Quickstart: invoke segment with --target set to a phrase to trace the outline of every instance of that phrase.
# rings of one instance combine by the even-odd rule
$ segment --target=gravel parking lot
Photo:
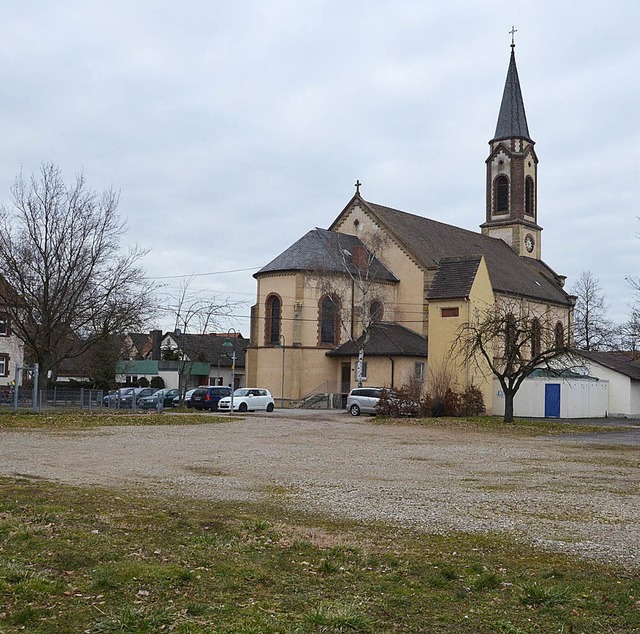
[[[118,487],[142,487],[157,492],[216,500],[251,500],[272,499],[308,510],[336,514],[359,520],[385,520],[427,531],[504,531],[544,547],[615,561],[626,566],[640,567],[640,427],[608,434],[565,436],[517,437],[506,434],[404,425],[374,425],[369,417],[353,418],[343,412],[297,412],[293,410],[260,415],[214,425],[182,426],[110,427],[68,432],[0,431],[0,475],[44,478],[70,484],[97,484]]]

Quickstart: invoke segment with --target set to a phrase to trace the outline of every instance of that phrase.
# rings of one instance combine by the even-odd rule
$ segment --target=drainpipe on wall
[[[393,358],[389,356],[388,359],[390,360],[391,364],[391,383],[390,387],[393,389],[394,388],[395,372],[395,363]]]

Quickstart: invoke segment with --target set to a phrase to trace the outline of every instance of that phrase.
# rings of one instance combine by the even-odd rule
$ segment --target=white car
[[[233,411],[243,412],[261,410],[272,412],[275,406],[274,400],[268,390],[263,388],[238,388],[233,394]],[[218,411],[230,411],[231,407],[231,396],[227,396],[220,399],[218,403]]]

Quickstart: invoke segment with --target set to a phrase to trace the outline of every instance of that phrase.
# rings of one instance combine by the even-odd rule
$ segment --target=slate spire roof
[[[514,47],[512,46],[511,56],[501,105],[494,137],[493,141],[502,139],[515,138],[521,138],[532,142],[532,140],[529,133],[522,94],[519,81],[515,57]]]

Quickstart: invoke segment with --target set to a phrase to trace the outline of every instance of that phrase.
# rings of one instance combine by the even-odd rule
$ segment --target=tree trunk
[[[509,391],[505,391],[505,400],[504,423],[512,423],[514,419],[514,398],[515,394]]]

